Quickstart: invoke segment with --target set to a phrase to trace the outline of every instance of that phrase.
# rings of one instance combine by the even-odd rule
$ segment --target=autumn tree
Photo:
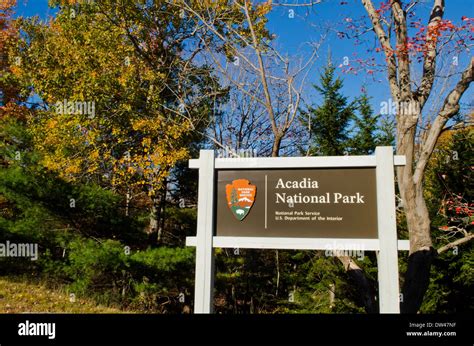
[[[452,62],[461,60],[459,54],[466,50],[468,38],[463,33],[472,31],[472,19],[463,18],[463,24],[457,27],[451,21],[444,18],[445,8],[445,0],[434,0],[429,17],[424,24],[413,19],[413,11],[418,2],[414,1],[409,2],[394,0],[384,3],[377,9],[372,0],[361,0],[370,21],[370,28],[375,34],[380,46],[377,50],[384,52],[388,81],[392,98],[396,105],[396,130],[397,154],[406,156],[407,164],[397,168],[397,179],[406,217],[410,242],[410,252],[408,268],[404,278],[402,312],[413,313],[418,312],[429,282],[431,263],[436,253],[434,249],[431,235],[430,218],[423,190],[423,181],[427,165],[440,135],[445,129],[447,125],[460,111],[460,101],[472,82],[474,70],[474,58],[469,58],[464,69],[455,74],[457,80],[452,88],[441,94],[443,98],[433,117],[425,113],[429,107],[427,102],[432,97],[441,72],[437,64],[442,56],[450,55],[450,49],[457,50]],[[461,244],[471,239],[470,234],[456,241]],[[419,76],[414,72],[419,70]]]
[[[14,53],[19,34],[16,22],[13,18],[13,9],[16,4],[16,0],[5,0],[0,3],[0,92],[0,116],[7,114],[19,116],[26,110],[21,107],[21,102],[26,101],[21,92],[21,83],[16,77],[14,72],[16,68],[21,62],[20,57]]]
[[[16,2],[13,1],[2,1],[0,5],[0,65],[1,77],[0,81],[1,93],[1,105],[3,106],[11,100],[12,96],[12,91],[7,89],[7,81],[9,70],[9,56],[8,52],[9,48],[9,44],[13,38],[14,34],[11,27],[11,20],[12,8]]]
[[[137,7],[130,3],[117,4],[105,1],[98,3],[57,1],[61,12],[46,25],[33,20],[22,22],[26,36],[23,41],[23,62],[17,74],[29,81],[47,109],[30,121],[37,148],[44,154],[44,165],[60,173],[64,178],[92,181],[111,188],[126,196],[126,203],[146,195],[150,200],[150,232],[158,236],[158,217],[168,175],[176,163],[188,157],[188,146],[207,125],[207,116],[210,103],[215,101],[218,84],[211,76],[207,67],[196,67],[188,56],[183,52],[189,28],[181,18],[178,10],[144,3]]]

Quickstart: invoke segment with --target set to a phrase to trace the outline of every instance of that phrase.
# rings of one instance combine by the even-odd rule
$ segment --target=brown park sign
[[[194,311],[198,313],[208,313],[213,311],[214,304],[215,248],[323,250],[326,255],[335,255],[335,251],[377,251],[379,307],[381,313],[400,313],[398,262],[398,250],[409,250],[409,241],[397,239],[394,167],[406,165],[406,157],[394,156],[392,147],[376,147],[374,155],[299,157],[260,157],[216,158],[213,150],[201,150],[199,158],[190,160],[189,167],[199,169],[199,177],[196,237],[187,237],[185,244],[196,247]]]
[[[217,197],[216,236],[326,238],[353,238],[376,239],[378,235],[377,230],[376,177],[375,168],[338,168],[326,169],[314,168],[316,169],[217,170]]]

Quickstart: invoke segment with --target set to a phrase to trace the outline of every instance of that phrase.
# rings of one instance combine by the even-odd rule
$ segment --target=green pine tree
[[[372,154],[377,144],[377,140],[374,134],[377,130],[378,126],[377,123],[379,116],[374,114],[373,110],[370,104],[370,99],[366,92],[364,92],[357,101],[357,107],[359,115],[354,118],[356,132],[350,141],[351,153],[357,155]]]
[[[383,117],[380,119],[377,138],[377,145],[386,146],[395,146],[395,122],[393,118],[392,119],[388,117]]]
[[[323,101],[321,105],[316,107],[310,106],[307,111],[301,111],[301,123],[310,129],[309,155],[344,155],[349,143],[349,125],[354,116],[355,102],[348,102],[348,100],[341,92],[343,86],[343,82],[341,78],[335,76],[335,68],[330,61],[329,61],[320,77],[320,85],[313,85],[319,94],[323,97]]]
[[[358,116],[354,118],[354,133],[350,141],[350,153],[356,155],[372,155],[377,145],[393,145],[394,140],[393,129],[393,123],[388,122],[386,119],[379,120],[380,116],[375,114],[371,105],[370,104],[370,98],[365,91],[357,100],[357,104]]]

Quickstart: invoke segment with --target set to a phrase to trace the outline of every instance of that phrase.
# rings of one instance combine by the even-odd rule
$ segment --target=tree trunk
[[[281,140],[282,142],[283,135],[275,134],[275,137],[273,142],[272,151],[272,157],[278,157],[281,145]]]
[[[402,194],[409,233],[410,243],[410,253],[408,261],[408,265],[402,292],[401,313],[417,313],[421,306],[424,296],[429,285],[431,264],[436,252],[432,247],[430,232],[430,221],[427,207],[423,195],[421,185],[417,187],[412,183],[399,184]]]
[[[347,273],[353,280],[356,283],[361,300],[367,313],[375,313],[379,312],[378,305],[376,301],[376,296],[374,286],[367,277],[362,269],[348,256],[338,256],[339,261],[342,263]]]
[[[131,198],[131,194],[130,189],[127,189],[126,198],[126,204],[125,215],[128,216],[129,216],[129,207]]]
[[[162,190],[162,194],[159,209],[159,214],[158,221],[159,219],[159,224],[157,232],[157,243],[160,243],[162,239],[162,234],[164,229],[165,223],[165,210],[166,206],[167,186],[167,181],[165,178],[164,185],[164,186]]]
[[[276,291],[275,296],[278,297],[279,292],[280,274],[279,256],[279,251],[277,250],[275,250],[276,262],[276,269],[277,273],[276,284]]]
[[[416,313],[421,306],[424,295],[428,287],[429,283],[431,265],[433,257],[432,242],[430,235],[430,220],[428,211],[423,194],[422,182],[415,184],[413,177],[415,130],[417,115],[406,114],[397,116],[398,120],[397,129],[398,133],[397,154],[406,156],[407,162],[406,166],[397,167],[397,179],[400,192],[406,217],[409,234],[410,244],[410,251],[407,270],[402,291],[401,308],[401,313]]]
[[[149,229],[148,230],[150,237],[150,242],[152,238],[153,240],[153,235],[157,234],[158,230],[159,206],[159,199],[153,196],[152,201],[152,205],[150,211]]]
[[[331,309],[334,308],[335,298],[335,284],[330,284],[329,287],[329,295],[330,307]]]

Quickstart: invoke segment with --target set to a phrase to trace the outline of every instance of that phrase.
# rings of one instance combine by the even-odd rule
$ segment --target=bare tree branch
[[[421,184],[422,178],[430,156],[433,151],[439,136],[447,121],[456,114],[460,110],[459,101],[462,96],[473,80],[474,72],[474,58],[471,58],[471,60],[461,77],[455,88],[449,93],[445,99],[442,107],[440,111],[431,126],[422,147],[413,178],[415,184],[417,185]]]
[[[299,4],[295,3],[296,4],[282,3],[272,3],[273,6],[291,7],[310,7],[315,5],[321,3],[322,0],[318,0],[314,1],[311,1],[308,3]]]
[[[396,40],[397,44],[398,68],[398,77],[399,97],[404,100],[411,98],[411,90],[410,63],[407,42],[407,34],[406,15],[401,6],[400,0],[393,0],[391,6],[395,24]]]
[[[271,123],[272,129],[275,136],[278,136],[280,133],[276,123],[275,116],[272,104],[272,101],[268,85],[265,66],[264,66],[260,48],[257,39],[254,28],[248,9],[248,4],[249,3],[245,2],[243,7],[252,38],[253,44],[257,58],[259,66],[259,72],[261,80],[266,101],[266,106]]]
[[[437,54],[436,50],[438,37],[436,36],[434,28],[440,24],[444,14],[444,0],[435,0],[431,13],[427,28],[426,41],[426,46],[427,50],[424,58],[423,67],[423,74],[420,86],[415,93],[418,97],[421,107],[423,107],[431,92],[431,91],[435,77],[436,63],[436,58]]]
[[[399,97],[399,92],[397,74],[397,64],[394,52],[391,46],[389,39],[380,22],[380,17],[375,8],[371,0],[362,0],[362,4],[363,4],[368,14],[373,26],[373,29],[377,36],[381,44],[385,54],[387,60],[388,74],[389,83],[392,94],[395,98],[397,102]]]
[[[457,246],[468,242],[472,239],[474,238],[474,234],[471,233],[466,236],[448,244],[444,246],[443,246],[437,250],[438,254],[440,254],[448,250]]]

